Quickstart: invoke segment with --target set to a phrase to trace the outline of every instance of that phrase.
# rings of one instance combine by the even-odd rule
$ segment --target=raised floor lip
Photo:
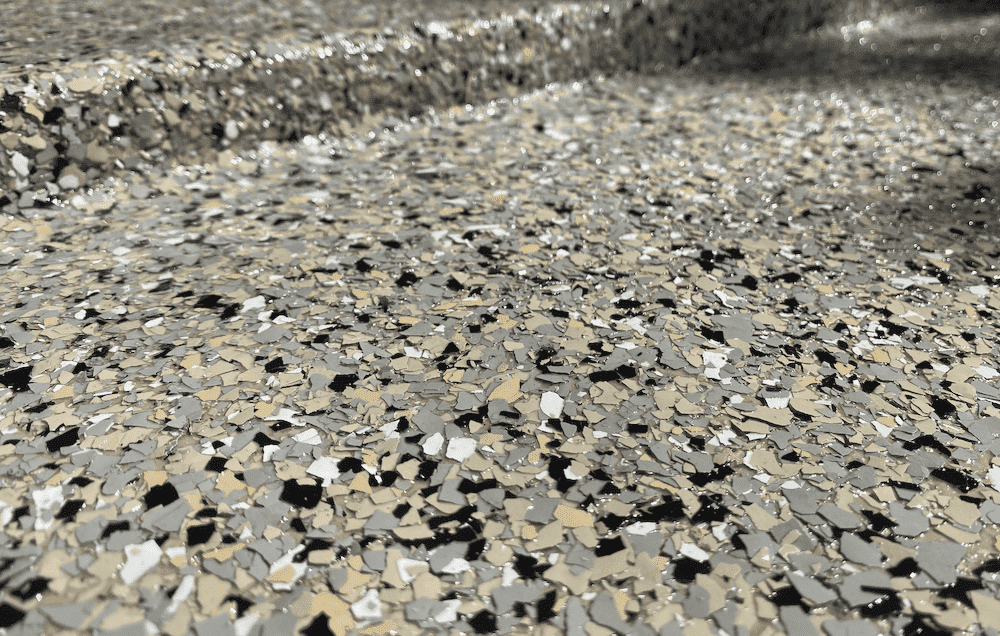
[[[790,6],[779,25],[790,33],[816,27],[818,18],[837,21],[844,5],[816,0],[778,0],[740,14],[729,4],[655,0],[624,0],[528,4],[503,0],[490,4],[502,10],[488,19],[472,8],[451,15],[437,14],[394,20],[407,25],[403,29],[357,26],[347,30],[334,23],[310,25],[310,38],[284,31],[256,42],[209,32],[160,47],[153,41],[131,53],[97,48],[89,58],[0,68],[0,209],[10,212],[51,205],[111,175],[157,165],[214,161],[220,151],[250,149],[262,141],[291,141],[326,130],[334,134],[378,112],[405,118],[433,109],[479,103],[560,82],[625,71],[662,72],[694,58],[699,52],[756,41],[773,28],[769,11]],[[747,22],[728,34],[703,12],[723,7],[725,19]]]

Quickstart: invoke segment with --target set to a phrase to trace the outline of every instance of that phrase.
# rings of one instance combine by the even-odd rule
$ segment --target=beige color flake
[[[273,584],[282,584],[286,585],[292,583],[296,578],[297,572],[294,566],[290,564],[288,564],[276,570],[267,576],[266,576],[265,580]]]
[[[202,559],[213,559],[218,561],[221,563],[229,560],[233,558],[233,554],[238,550],[242,549],[247,545],[241,542],[234,544],[228,545],[224,548],[220,548],[207,552],[202,555]]]
[[[224,470],[219,476],[217,481],[216,488],[221,491],[228,497],[233,491],[242,489],[243,485],[230,470]]]
[[[436,576],[429,572],[423,572],[415,578],[412,584],[414,592],[415,598],[420,598],[439,599],[442,593],[443,584]]]
[[[595,581],[602,580],[610,576],[624,571],[629,568],[628,558],[632,553],[630,549],[625,549],[613,554],[597,557],[588,575],[591,581]]]
[[[570,568],[565,562],[563,556],[560,556],[560,560],[542,574],[542,577],[547,580],[564,585],[575,595],[583,594],[589,586],[590,579],[587,571],[583,571],[576,575],[573,574]]]
[[[149,487],[153,487],[164,484],[168,477],[168,473],[166,471],[154,470],[144,471],[144,479]]]
[[[150,429],[138,428],[133,428],[114,432],[102,436],[94,437],[88,437],[80,441],[79,446],[83,449],[93,448],[91,449],[116,451],[133,443],[143,440],[151,433]]]
[[[979,511],[975,504],[964,501],[956,497],[950,499],[950,501],[944,501],[940,495],[938,498],[939,503],[947,505],[942,514],[956,523],[968,526],[972,526],[980,517]]]
[[[369,574],[364,574],[353,568],[347,568],[347,580],[341,587],[338,592],[342,594],[349,594],[355,589],[367,583],[371,580],[372,576]]]
[[[221,394],[221,388],[217,386],[197,392],[194,395],[202,401],[211,402],[217,401]]]
[[[89,77],[77,77],[67,82],[67,86],[72,92],[83,93],[95,91],[99,86],[103,86],[103,80],[99,77],[87,76]]]
[[[511,403],[518,399],[522,394],[520,391],[520,380],[516,378],[511,378],[503,382],[492,391],[487,400],[503,399],[509,403]]]
[[[197,590],[197,600],[203,612],[210,616],[214,615],[217,611],[224,598],[230,593],[231,587],[228,582],[210,573],[205,573],[196,578]]]
[[[771,556],[767,547],[763,547],[751,558],[751,562],[753,563],[763,570],[770,570],[771,566]]]
[[[368,472],[361,472],[355,475],[348,487],[352,490],[371,494],[372,490],[368,480]]]
[[[366,627],[359,632],[363,634],[375,636],[384,636],[390,634],[399,632],[399,626],[397,622],[391,619],[387,619],[374,625]]]
[[[554,511],[554,515],[565,527],[574,528],[584,526],[593,526],[593,518],[588,512],[559,504]]]
[[[392,533],[399,538],[405,540],[409,540],[428,539],[434,536],[433,530],[425,522],[420,524],[406,527],[400,527],[393,529]]]
[[[643,552],[636,555],[636,559],[635,570],[636,574],[633,584],[633,593],[637,594],[643,594],[655,589],[656,586],[661,583],[661,577],[662,569],[647,553]]]
[[[135,607],[119,607],[102,621],[100,625],[101,629],[108,630],[112,630],[129,625],[138,624],[142,622],[145,617],[145,612],[143,608]]]
[[[774,409],[766,407],[759,407],[754,411],[749,413],[748,417],[764,421],[771,424],[784,427],[791,423],[792,415],[791,411],[787,408],[781,409]]]
[[[696,584],[708,591],[710,596],[709,603],[709,612],[711,613],[723,608],[725,605],[728,586],[723,584],[717,577],[698,573],[696,576]]]
[[[755,527],[765,531],[769,530],[781,522],[758,504],[754,503],[743,507],[753,523]]]
[[[976,543],[980,538],[978,534],[963,531],[947,523],[943,523],[935,528],[936,530],[953,541],[960,544],[969,545]]]
[[[513,554],[513,550],[508,546],[498,541],[491,541],[489,549],[483,553],[487,561],[499,567],[502,566],[509,561]]]
[[[270,417],[274,412],[276,407],[273,403],[263,402],[256,402],[254,409],[254,414],[256,417],[265,418]]]
[[[328,626],[337,636],[345,636],[346,632],[354,627],[354,622],[349,605],[330,592],[323,592],[312,598],[312,614],[326,613],[329,617]]]
[[[575,538],[579,541],[586,547],[592,549],[597,546],[598,538],[596,530],[590,526],[583,526],[575,528],[572,532]]]
[[[971,591],[969,596],[978,615],[978,620],[982,627],[986,627],[998,630],[1000,630],[1000,600],[977,591]]]

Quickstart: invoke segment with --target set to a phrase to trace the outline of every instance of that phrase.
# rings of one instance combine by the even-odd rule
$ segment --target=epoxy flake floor
[[[596,79],[410,122],[386,119],[378,126],[222,155],[220,162],[124,174],[30,218],[4,216],[0,280],[0,502],[0,621],[8,634],[307,634],[530,633],[602,636],[613,634],[995,634],[1000,627],[997,574],[1000,570],[1000,384],[997,193],[998,103],[993,87],[965,79],[864,77],[837,67],[765,75],[705,68],[730,64],[721,58],[671,78]]]

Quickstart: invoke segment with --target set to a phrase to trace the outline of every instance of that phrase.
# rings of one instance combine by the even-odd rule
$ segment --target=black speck
[[[477,634],[491,633],[496,632],[498,628],[496,615],[484,609],[468,619],[469,624]]]
[[[33,366],[23,366],[0,374],[0,383],[12,390],[14,392],[25,392],[29,391],[29,385],[32,375]]]
[[[220,456],[213,456],[208,462],[206,466],[207,471],[217,472],[221,472],[225,469],[225,465],[227,461],[227,458]]]
[[[195,308],[214,308],[218,306],[223,297],[217,294],[211,294],[204,296],[195,303]]]
[[[117,532],[130,530],[130,521],[110,521],[104,528],[101,534],[101,539],[105,539]]]
[[[10,591],[11,594],[23,602],[47,591],[49,587],[48,583],[51,579],[43,577],[37,577],[29,579]]]
[[[270,361],[265,364],[265,370],[267,373],[276,374],[281,373],[285,371],[287,367],[282,358],[280,356]]]
[[[984,562],[973,570],[973,573],[980,577],[984,573],[995,573],[1000,572],[1000,558],[994,558]]]
[[[931,405],[938,417],[943,418],[947,417],[957,412],[957,409],[954,404],[947,400],[936,396],[931,396]]]
[[[916,561],[911,557],[905,557],[896,565],[890,568],[887,568],[887,572],[893,577],[911,577],[919,572],[920,568]]]
[[[789,606],[798,605],[805,610],[808,609],[800,593],[793,586],[786,586],[776,590],[767,596],[767,599],[778,606]]]
[[[903,604],[893,589],[871,588],[867,586],[861,586],[862,591],[873,593],[880,593],[884,595],[876,599],[859,608],[859,613],[863,618],[876,619],[900,614],[903,610]]]
[[[158,506],[165,506],[179,499],[179,495],[175,487],[170,482],[152,487],[144,497],[144,502],[148,510]]]
[[[970,608],[975,609],[968,593],[972,591],[984,589],[984,586],[979,581],[965,577],[959,577],[954,584],[949,585],[938,591],[938,595],[942,598],[946,599],[950,598],[956,600]]]
[[[323,489],[321,485],[317,483],[309,484],[301,484],[294,480],[289,480],[284,482],[281,494],[279,499],[293,506],[297,506],[303,508],[315,508],[318,504],[321,498]]]
[[[947,457],[951,457],[951,453],[949,449],[932,435],[921,435],[913,439],[904,443],[903,446],[904,450],[912,451],[921,448],[931,448],[939,452]]]
[[[709,574],[712,569],[712,565],[708,562],[700,562],[685,556],[683,556],[673,561],[674,568],[673,575],[674,580],[683,583],[690,583],[694,581],[697,574]]]
[[[832,367],[836,364],[837,360],[835,356],[829,352],[821,349],[818,349],[815,353],[817,359],[822,363],[826,363]]]
[[[953,632],[943,629],[939,629],[925,621],[923,617],[917,616],[910,622],[903,626],[902,631],[902,636],[951,636]]]
[[[193,546],[207,543],[215,531],[215,525],[211,523],[197,526],[189,526],[186,531],[187,537],[187,546]]]
[[[648,510],[640,511],[639,520],[655,522],[660,521],[676,521],[684,518],[685,514],[683,502],[681,500],[671,497],[665,497],[663,503],[650,507]]]
[[[557,594],[555,590],[551,590],[536,601],[537,622],[541,623],[556,617],[554,610],[554,606],[557,599]]]
[[[948,467],[935,468],[930,472],[931,476],[950,484],[965,493],[967,493],[976,488],[980,484],[977,480],[967,472]]]
[[[595,556],[599,557],[611,555],[626,549],[624,543],[621,537],[617,535],[613,537],[600,539],[595,550]]]
[[[872,531],[878,533],[897,526],[898,524],[881,513],[863,509],[862,513],[866,518]]]
[[[539,574],[538,569],[538,560],[529,555],[525,555],[515,554],[513,568],[522,578],[529,579],[533,579],[537,578]]]
[[[46,447],[50,453],[54,453],[60,449],[74,445],[79,438],[79,427],[73,427],[58,435],[46,441]]]
[[[75,515],[83,508],[85,501],[80,499],[72,499],[66,501],[55,516],[56,519],[67,519],[71,520],[75,519]]]
[[[352,386],[359,381],[359,377],[355,374],[337,374],[328,386],[330,390],[340,393],[344,392],[348,387]]]

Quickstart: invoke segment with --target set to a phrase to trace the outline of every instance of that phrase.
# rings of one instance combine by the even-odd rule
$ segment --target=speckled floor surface
[[[1000,400],[997,180],[999,97],[979,66],[940,63],[941,41],[981,61],[995,57],[998,16],[980,15],[906,26],[913,16],[788,41],[797,63],[774,48],[751,56],[711,55],[673,76],[598,78],[407,122],[389,117],[331,135],[219,154],[213,163],[151,167],[79,192],[63,204],[3,216],[0,254],[0,474],[0,623],[7,634],[220,635],[473,633],[755,635],[996,634],[999,628]]]

